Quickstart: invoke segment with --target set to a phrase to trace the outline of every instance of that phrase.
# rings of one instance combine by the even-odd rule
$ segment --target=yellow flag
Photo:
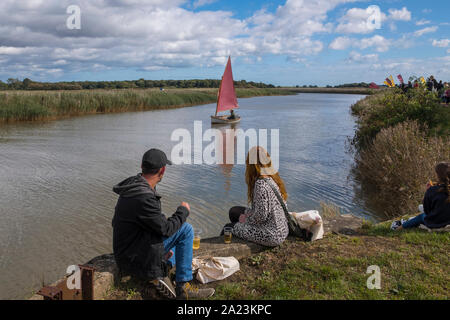
[[[390,75],[389,77],[390,81],[391,79],[392,87],[395,87],[395,83],[394,79],[392,75]]]
[[[423,76],[422,78],[421,76],[420,80],[424,85],[426,82]]]

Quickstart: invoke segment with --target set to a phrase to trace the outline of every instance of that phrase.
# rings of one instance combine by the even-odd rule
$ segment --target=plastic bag
[[[300,226],[300,227],[308,230],[312,232],[312,237],[311,241],[322,239],[324,234],[323,221],[318,211],[314,210],[302,212],[289,212],[296,220]]]
[[[240,270],[239,261],[234,257],[197,257],[192,260],[192,266],[193,272],[197,271],[196,279],[203,284],[208,283],[213,281],[222,280],[230,276],[236,272]]]

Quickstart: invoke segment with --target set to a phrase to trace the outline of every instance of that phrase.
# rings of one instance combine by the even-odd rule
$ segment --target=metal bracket
[[[44,300],[94,300],[94,276],[95,268],[85,265],[79,265],[80,269],[81,279],[81,289],[71,289],[67,288],[67,280],[66,278],[60,281],[54,286],[45,286],[36,293],[44,297]]]
[[[42,295],[44,298],[44,300],[63,300],[62,291],[61,289],[57,287],[47,286],[45,287],[44,287],[37,292],[37,294]]]

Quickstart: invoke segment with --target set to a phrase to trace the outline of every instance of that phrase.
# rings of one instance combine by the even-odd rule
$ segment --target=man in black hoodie
[[[124,180],[113,188],[114,192],[120,195],[115,210],[115,214],[112,222],[113,228],[113,245],[115,260],[121,271],[132,274],[140,278],[151,281],[161,293],[170,298],[186,299],[191,298],[205,298],[214,295],[214,289],[197,289],[189,283],[192,279],[193,233],[193,227],[185,222],[191,210],[188,203],[182,202],[173,215],[167,219],[161,211],[160,195],[156,191],[156,184],[162,180],[167,166],[172,164],[161,150],[151,149],[144,154],[141,167],[142,173]],[[168,271],[168,263],[172,266],[176,265],[176,287],[175,291],[167,276]]]

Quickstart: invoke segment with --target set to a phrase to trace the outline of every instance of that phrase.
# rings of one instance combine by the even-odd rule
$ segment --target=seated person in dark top
[[[234,112],[234,110],[231,110],[230,112],[230,116],[226,119],[230,120],[233,120],[237,118]]]
[[[113,246],[116,263],[121,271],[151,282],[161,294],[168,298],[186,299],[191,298],[206,298],[214,295],[214,289],[197,289],[189,283],[192,279],[193,235],[193,227],[185,222],[190,212],[190,207],[188,203],[182,202],[173,215],[167,219],[161,211],[160,195],[156,191],[156,184],[162,181],[167,165],[171,165],[163,151],[152,149],[144,154],[141,167],[142,173],[124,180],[113,188],[114,192],[120,195],[115,210],[115,214],[112,222],[113,228]],[[168,278],[168,264],[172,266],[176,265],[176,290]]]
[[[427,184],[427,190],[423,202],[424,213],[421,214],[407,221],[394,221],[391,227],[394,230],[415,228],[422,224],[431,229],[438,228],[442,228],[450,224],[450,163],[443,162],[438,164],[435,168],[438,181],[436,185]]]

